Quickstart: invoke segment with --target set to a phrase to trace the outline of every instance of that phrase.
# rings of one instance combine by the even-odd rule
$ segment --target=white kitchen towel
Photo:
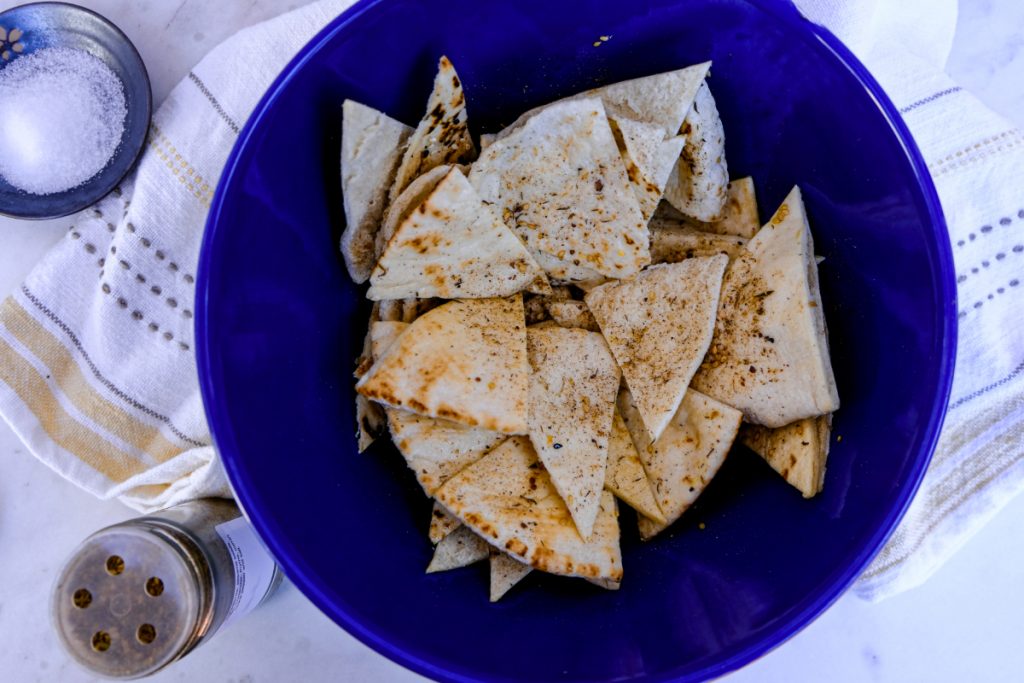
[[[203,227],[216,181],[239,131],[266,87],[302,44],[351,1],[323,0],[242,32],[213,51],[176,88],[156,113],[147,149],[131,182],[83,216],[0,310],[0,411],[38,458],[97,496],[117,498],[146,511],[200,496],[229,494],[202,411],[192,345],[194,276]],[[799,0],[800,9],[847,41],[880,79],[913,131],[936,180],[950,226],[959,282],[961,334],[953,401],[938,452],[919,495],[896,535],[857,585],[861,594],[878,598],[921,582],[1024,483],[1024,448],[1019,447],[1024,389],[1024,330],[1012,314],[1024,277],[1024,147],[1021,135],[942,75],[957,16],[955,1]]]

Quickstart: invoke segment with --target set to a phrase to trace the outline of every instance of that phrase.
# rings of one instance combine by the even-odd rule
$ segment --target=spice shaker
[[[261,604],[281,582],[281,572],[235,504],[223,499],[206,499],[187,503],[102,529],[88,537],[73,553],[55,584],[51,604],[53,620],[65,648],[82,665],[105,677],[129,679],[149,675],[180,659],[220,629]]]

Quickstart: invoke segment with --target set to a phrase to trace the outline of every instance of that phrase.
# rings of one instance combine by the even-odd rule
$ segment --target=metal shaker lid
[[[73,554],[55,584],[51,607],[55,624],[65,648],[79,663],[101,675],[117,678],[136,678],[155,672],[181,655],[193,639],[203,615],[202,571],[186,550],[158,530],[120,524],[98,532],[86,540]]]

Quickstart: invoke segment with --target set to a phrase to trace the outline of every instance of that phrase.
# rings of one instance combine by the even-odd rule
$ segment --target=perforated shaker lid
[[[51,606],[54,622],[65,648],[81,664],[99,674],[115,678],[136,678],[155,672],[178,657],[190,642],[202,617],[203,599],[195,565],[172,543],[150,530],[122,525],[100,531],[89,538],[72,555],[55,585]]]

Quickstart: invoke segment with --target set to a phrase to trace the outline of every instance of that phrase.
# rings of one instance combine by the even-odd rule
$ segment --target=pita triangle
[[[475,461],[507,437],[502,433],[456,423],[448,420],[428,417],[396,408],[387,408],[386,412],[393,443],[406,460],[426,493],[431,496],[435,489],[454,474],[469,464]],[[409,325],[401,322],[377,322],[371,326],[374,355],[382,355]]]
[[[799,188],[794,188],[769,223],[756,234],[730,264],[725,274],[712,347],[693,381],[694,388],[744,412],[746,421],[770,427],[781,427],[801,419],[833,412],[840,406],[830,359],[811,236]]]
[[[505,553],[492,549],[490,557],[490,602],[495,602],[499,600],[513,587],[525,578],[533,570],[531,566],[513,558]]]
[[[393,202],[404,189],[417,177],[440,165],[460,162],[471,158],[475,150],[469,131],[464,95],[461,83],[450,60],[442,55],[440,60],[432,91],[427,104],[426,113],[409,139],[389,193],[389,202]]]
[[[488,544],[476,534],[465,526],[460,526],[442,539],[436,547],[432,558],[426,572],[433,573],[464,567],[487,558],[490,552]]]
[[[805,498],[811,498],[822,490],[826,462],[830,447],[831,415],[803,419],[784,427],[772,429],[757,425],[744,425],[741,435],[741,442],[765,459],[772,468],[784,477],[786,481],[799,490]]]
[[[689,258],[714,256],[722,253],[730,258],[735,257],[746,243],[745,238],[702,232],[687,227],[679,228],[666,228],[654,227],[652,221],[651,232],[651,247],[652,263],[677,263]]]
[[[652,228],[656,225],[666,227],[688,228],[704,233],[711,233],[723,236],[734,236],[745,240],[753,237],[760,227],[759,214],[753,180],[750,176],[728,182],[726,201],[719,219],[709,222],[697,220],[683,215],[666,201],[662,203],[652,222]]]
[[[602,492],[597,516],[590,539],[586,542],[579,536],[568,510],[527,438],[514,436],[453,477],[437,491],[436,497],[448,510],[495,547],[512,555],[536,569],[556,574],[621,581],[622,571],[617,508],[612,493]]]
[[[722,255],[712,257],[688,259],[676,264],[664,264],[650,267],[634,279],[609,283],[593,289],[585,296],[585,300],[598,323],[636,401],[651,440],[657,440],[676,411],[711,342],[722,278],[728,259]]]
[[[600,496],[605,480],[609,438],[620,377],[615,361],[600,334],[576,328],[548,327],[544,328],[530,327],[528,331],[528,352],[531,368],[529,426],[530,439],[554,486],[565,502],[582,539],[589,538],[599,510]]]
[[[368,278],[376,262],[375,239],[387,203],[387,189],[391,184],[402,154],[403,146],[413,129],[376,110],[351,100],[345,100],[343,104],[341,171],[344,209],[346,218],[346,226],[341,238],[341,249],[347,269],[355,283],[362,283]]]
[[[483,202],[458,168],[453,168],[437,186],[425,201],[409,215],[389,241],[371,277],[371,286],[366,296],[372,300],[440,297],[445,299],[504,297],[525,289],[542,294],[551,291],[544,273],[519,239],[504,223],[494,210]]]
[[[457,528],[461,526],[461,522],[435,501],[433,505],[429,530],[429,538],[432,544],[437,544]]]
[[[646,540],[654,536],[676,520],[693,504],[722,465],[738,433],[742,417],[739,412],[693,390],[687,392],[677,412],[658,440],[652,443],[641,421],[636,407],[628,391],[624,389],[619,396],[619,408],[636,446],[641,461],[654,489],[655,496],[665,519],[664,524],[642,516],[638,520],[641,537]]]
[[[656,211],[669,178],[682,151],[685,141],[685,136],[675,136],[665,139],[663,129],[659,126],[626,119],[609,118],[623,162],[626,166],[627,176],[639,203],[644,220],[649,221]]]
[[[490,145],[473,165],[468,178],[484,201],[494,205],[510,228],[522,239],[533,254],[542,253],[549,257],[548,263],[538,260],[542,267],[562,262],[549,276],[565,281],[576,266],[610,277],[628,277],[649,263],[647,228],[636,197],[629,185],[624,165],[600,99],[594,98],[566,101],[549,106],[524,123],[521,128]]]
[[[665,518],[658,505],[634,443],[618,410],[614,414],[609,447],[608,464],[605,483],[605,488],[643,515],[658,523],[666,523]]]
[[[443,418],[461,424],[511,434],[528,432],[529,365],[526,352],[525,314],[521,295],[506,299],[474,299],[453,301],[431,310],[415,320],[376,361],[355,387],[359,393],[381,403],[429,417]]]
[[[708,222],[720,220],[725,207],[729,177],[725,153],[725,140],[724,131],[714,98],[706,82],[702,82],[681,131],[687,138],[680,158],[671,175],[664,192],[665,199],[683,214],[695,219]]]

